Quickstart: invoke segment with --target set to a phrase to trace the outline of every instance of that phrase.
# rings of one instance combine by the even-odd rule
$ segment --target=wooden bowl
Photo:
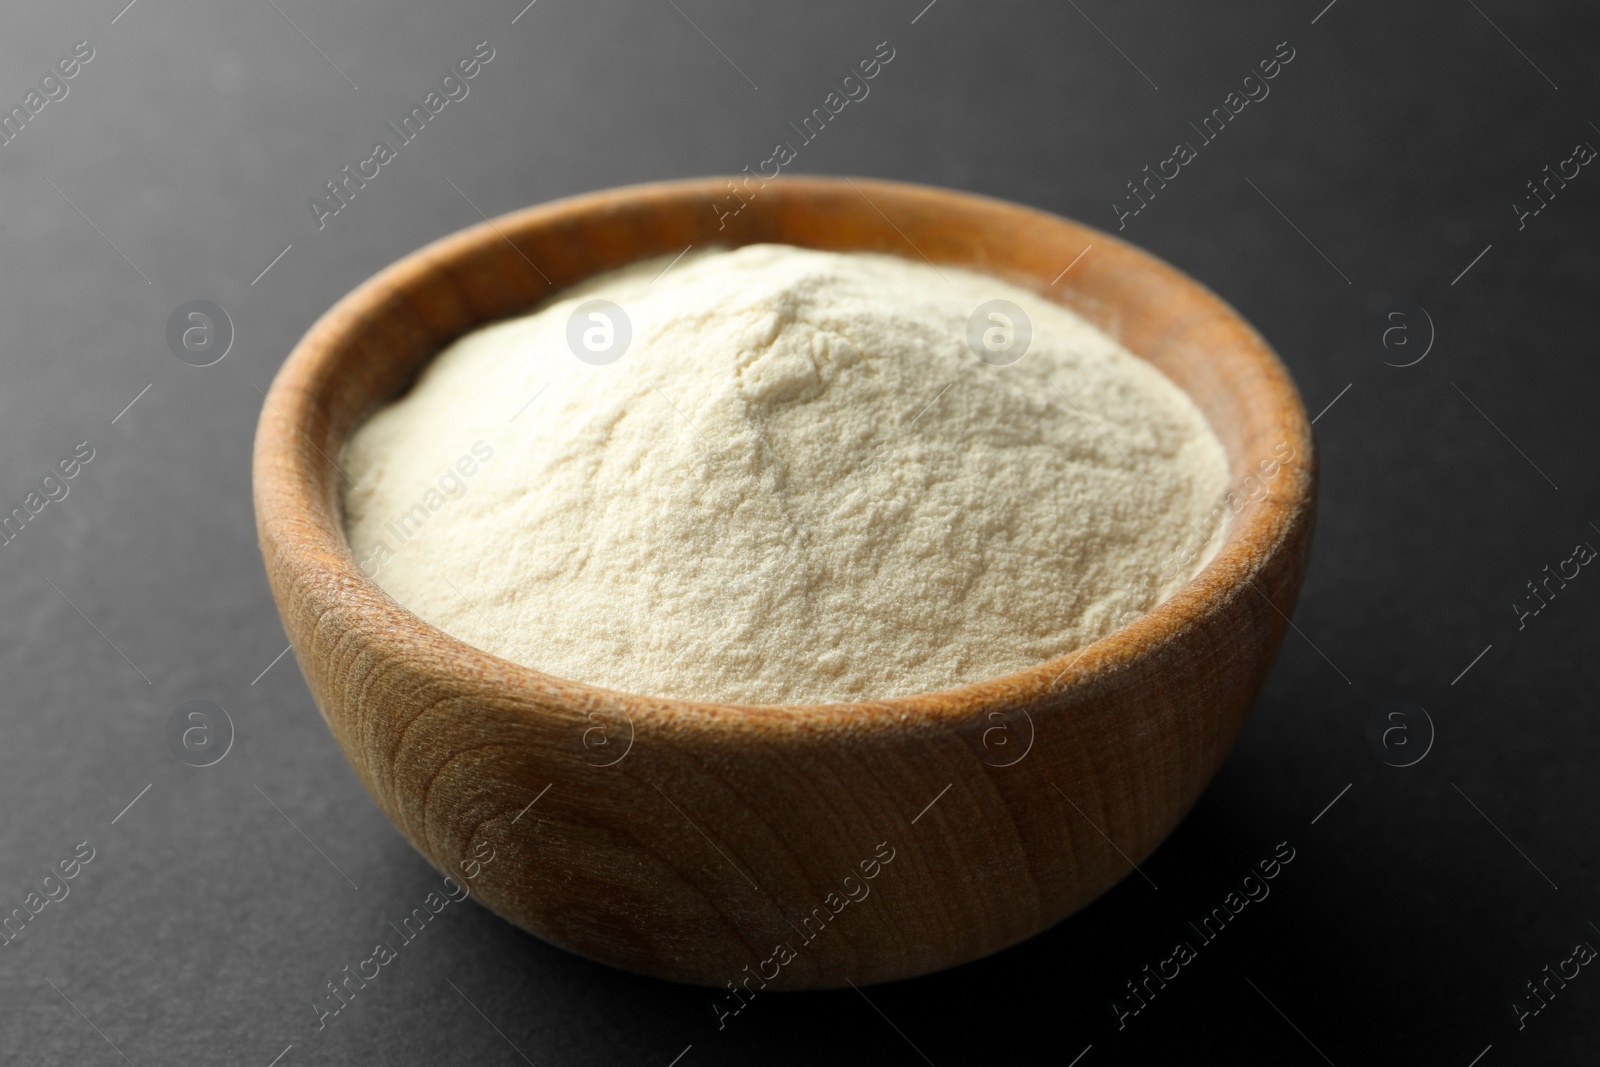
[[[1315,475],[1309,423],[1289,375],[1257,333],[1216,296],[1172,267],[1102,232],[1026,207],[947,190],[877,181],[793,177],[766,183],[736,215],[727,179],[692,180],[605,191],[516,212],[449,236],[399,261],[338,302],[306,335],[278,374],[261,415],[254,453],[254,504],[270,584],[300,665],[332,731],[365,786],[413,846],[495,912],[545,940],[624,969],[683,982],[757,989],[866,985],[925,973],[990,954],[1061,921],[1129,874],[1189,811],[1240,730],[1288,623],[1310,545]],[[1097,643],[1019,673],[924,696],[822,706],[740,706],[638,696],[556,678],[470,647],[409,613],[360,570],[343,535],[339,455],[352,429],[411,384],[422,365],[453,340],[482,325],[524,312],[570,282],[637,259],[699,246],[759,242],[883,252],[976,268],[1019,283],[1084,314],[1167,374],[1196,401],[1227,449],[1237,510],[1227,541],[1201,574],[1160,607]]]

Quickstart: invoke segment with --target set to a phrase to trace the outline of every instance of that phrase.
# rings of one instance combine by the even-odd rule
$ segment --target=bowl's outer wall
[[[813,988],[880,982],[937,970],[991,953],[1056,923],[1132,872],[1191,808],[1240,731],[1292,613],[1309,548],[1316,472],[1308,422],[1292,383],[1264,342],[1219,299],[1169,266],[1099,231],[1012,204],[942,190],[865,180],[787,179],[762,187],[739,215],[718,220],[723,178],[603,192],[516,213],[449,237],[391,267],[337,304],[310,331],[277,376],[258,431],[254,470],[258,527],[271,585],[300,665],[334,735],[368,790],[415,847],[508,921],[575,952],[648,975],[721,987]],[[343,538],[337,458],[352,428],[406,387],[429,358],[463,332],[527,309],[574,280],[644,256],[757,241],[886,252],[998,273],[1087,314],[1169,375],[1196,400],[1225,444],[1242,505],[1226,544],[1202,574],[1154,612],[1092,646],[1026,672],[946,692],[877,703],[799,708],[708,705],[622,694],[552,678],[468,647],[406,612],[360,571]],[[1094,248],[1055,286],[1049,282],[1088,245]]]

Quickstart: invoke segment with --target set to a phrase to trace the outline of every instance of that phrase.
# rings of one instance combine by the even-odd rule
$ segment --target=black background
[[[16,507],[50,465],[87,439],[96,457],[0,555],[0,910],[9,911],[84,839],[97,857],[0,955],[0,1058],[9,1063],[258,1064],[306,1064],[519,1063],[841,1063],[1116,1062],[1547,1064],[1594,1063],[1600,972],[1588,967],[1520,1032],[1510,1003],[1543,967],[1600,938],[1594,714],[1600,579],[1585,570],[1519,630],[1513,602],[1584,539],[1600,546],[1594,329],[1600,172],[1588,167],[1521,229],[1512,204],[1581,141],[1599,145],[1595,10],[1544,3],[1013,3],[743,4],[663,0],[442,2],[77,0],[9,6],[0,18],[0,100],[10,107],[80,38],[96,56],[0,155],[0,506]],[[329,737],[290,656],[260,674],[286,644],[261,571],[250,504],[249,453],[262,390],[313,318],[358,282],[424,242],[493,214],[583,190],[752,166],[883,40],[896,58],[796,161],[793,171],[895,177],[999,195],[1115,230],[1112,202],[1284,40],[1296,58],[1122,233],[1213,287],[1261,329],[1290,367],[1316,422],[1322,474],[1318,534],[1295,625],[1239,744],[1199,807],[1142,869],[1088,909],[1020,947],[947,973],[865,991],[763,996],[719,1032],[705,991],[648,981],[567,956],[472,906],[455,907],[320,1034],[309,1002],[439,881],[368,799]],[[1120,1032],[1108,1003],[1280,840],[1297,852],[1271,889]],[[382,175],[320,232],[306,202],[483,39],[496,58]],[[206,770],[180,764],[164,740],[171,710],[193,697],[223,705],[238,733],[228,757]],[[168,313],[196,297],[223,305],[238,335],[222,363],[194,369],[166,349]],[[1425,706],[1438,734],[1422,763],[1396,770],[1368,747],[1367,722],[1386,699]]]

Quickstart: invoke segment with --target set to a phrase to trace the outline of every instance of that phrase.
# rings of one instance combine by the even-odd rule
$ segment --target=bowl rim
[[[1308,512],[1314,500],[1316,463],[1310,424],[1296,387],[1277,355],[1248,321],[1213,291],[1160,258],[1098,228],[1044,210],[989,196],[917,183],[853,177],[808,175],[773,178],[789,198],[836,193],[845,186],[891,199],[933,196],[975,208],[999,209],[1078,229],[1089,238],[1189,289],[1238,332],[1237,340],[1261,370],[1260,385],[1272,410],[1286,414],[1281,429],[1303,461],[1303,476],[1284,480],[1232,517],[1226,536],[1207,565],[1159,605],[1097,640],[1018,671],[938,690],[878,699],[810,704],[746,704],[703,701],[618,690],[546,673],[468,644],[409,611],[360,568],[342,526],[343,487],[333,485],[334,522],[310,495],[339,477],[324,451],[301,427],[318,426],[317,397],[304,383],[338,353],[344,339],[373,327],[400,283],[464,260],[486,245],[510,242],[505,233],[558,224],[575,216],[615,211],[618,203],[724,197],[728,175],[642,183],[577,194],[509,212],[442,236],[381,269],[326,310],[295,346],[273,380],[259,418],[253,461],[253,492],[258,528],[268,565],[294,577],[295,588],[322,599],[317,615],[339,614],[343,631],[360,630],[376,655],[427,648],[427,670],[437,677],[493,685],[502,705],[515,704],[534,714],[551,712],[640,714],[656,725],[744,725],[791,737],[836,727],[860,730],[918,722],[948,729],[998,710],[1061,704],[1094,693],[1130,662],[1177,641],[1252,587],[1281,615],[1278,605],[1253,580],[1289,540],[1300,513]],[[285,471],[294,477],[290,492],[267,492],[267,485],[282,489]],[[1229,457],[1230,491],[1243,476]],[[338,440],[325,441],[341,451],[359,419]],[[299,647],[294,626],[287,627],[299,658],[313,651]],[[487,318],[468,329],[478,329],[502,318]]]

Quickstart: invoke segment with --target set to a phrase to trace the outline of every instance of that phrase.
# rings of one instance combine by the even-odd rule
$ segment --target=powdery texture
[[[688,255],[660,277],[660,259],[591,279],[528,315],[465,336],[430,363],[412,390],[360,428],[347,449],[347,530],[357,557],[399,603],[471,645],[555,675],[636,693],[738,703],[816,703],[888,697],[943,689],[1027,668],[1111,633],[1165,599],[1206,564],[1223,533],[1209,517],[1228,482],[1224,451],[1192,402],[1165,377],[1072,312],[990,276],[873,254],[835,254],[769,245]],[[1019,304],[1033,321],[1032,347],[1020,362],[999,368],[977,359],[964,340],[972,309],[995,297]],[[605,367],[580,362],[566,345],[567,320],[579,302],[600,296],[626,309],[634,335],[623,359]],[[494,454],[467,478],[441,478],[475,442]]]

